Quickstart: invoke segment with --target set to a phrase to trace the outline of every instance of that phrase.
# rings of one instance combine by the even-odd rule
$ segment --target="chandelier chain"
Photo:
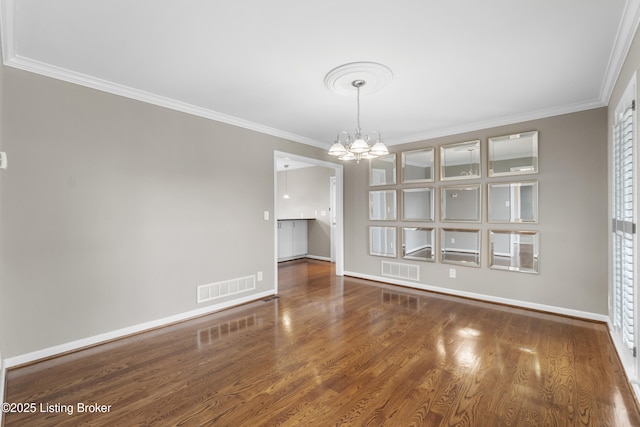
[[[356,85],[356,82],[354,82],[354,86],[356,86],[357,90],[357,127],[356,131],[359,135],[361,133],[360,118],[360,89],[361,85],[359,84]]]

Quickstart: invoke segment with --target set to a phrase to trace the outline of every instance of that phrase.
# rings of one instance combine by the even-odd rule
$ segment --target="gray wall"
[[[225,300],[196,304],[196,286],[263,272],[264,276],[255,293],[272,291],[275,281],[273,151],[277,150],[330,161],[323,150],[6,67],[3,82],[2,133],[11,164],[8,170],[0,173],[2,250],[4,265],[1,289],[5,339],[3,357],[11,357],[190,311]],[[272,213],[270,222],[262,220],[265,209]]]
[[[534,303],[599,314],[607,314],[607,108],[591,110],[407,144],[392,146],[391,150],[398,153],[419,148],[480,139],[482,148],[482,158],[486,161],[487,138],[533,130],[539,130],[539,175],[491,179],[491,182],[537,179],[539,183],[539,223],[521,228],[541,231],[540,274],[536,275],[492,270],[488,268],[488,230],[519,228],[506,224],[487,224],[486,219],[486,164],[483,163],[482,179],[465,181],[465,183],[483,183],[483,222],[479,224],[462,224],[434,222],[434,227],[482,229],[482,268],[476,268],[437,263],[424,263],[399,259],[397,262],[420,265],[420,284],[440,287],[454,291],[467,292]],[[367,163],[351,163],[345,169],[345,271],[362,275],[380,276],[382,258],[368,255],[367,242],[368,225],[383,223],[368,221],[367,209],[368,177]],[[457,279],[448,278],[448,270],[453,267],[457,269]],[[401,227],[403,222],[391,221],[383,224]],[[433,185],[440,188],[443,183],[438,180]],[[404,188],[409,186],[397,185],[388,188]],[[454,185],[464,182],[455,180]]]
[[[2,98],[1,145],[10,157],[10,169],[0,172],[0,219],[2,270],[0,317],[2,356],[11,357],[203,307],[195,302],[195,286],[263,271],[264,277],[256,292],[268,291],[274,287],[274,223],[261,219],[263,210],[273,211],[273,150],[333,161],[322,150],[9,68],[2,69]],[[607,113],[605,108],[391,147],[395,152],[480,138],[486,151],[486,138],[536,129],[540,132],[540,224],[528,228],[541,230],[541,273],[535,276],[487,269],[487,223],[482,222],[482,269],[457,266],[457,279],[448,279],[449,264],[399,261],[421,265],[421,283],[452,289],[597,313],[607,314],[607,162]],[[381,257],[368,256],[368,171],[366,162],[345,166],[345,270],[379,276]],[[250,152],[241,167],[234,161]],[[239,256],[250,247],[253,257]],[[438,228],[452,224],[434,223]]]
[[[308,255],[330,260],[331,252],[330,195],[330,177],[335,175],[334,170],[327,168],[313,166],[288,171],[288,192],[291,198],[287,200],[283,199],[285,187],[285,172],[278,172],[277,218],[317,218],[308,222]],[[325,215],[321,215],[324,210]]]

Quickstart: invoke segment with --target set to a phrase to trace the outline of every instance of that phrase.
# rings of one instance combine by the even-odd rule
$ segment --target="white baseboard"
[[[0,355],[0,404],[3,404],[5,401],[5,387],[6,369],[4,361],[1,354]],[[0,410],[0,425],[4,425],[3,420],[3,416],[4,412]]]
[[[614,329],[610,319],[607,323],[608,331],[624,371],[637,400],[640,401],[640,377],[636,365],[636,361],[628,347],[623,344],[620,338],[614,331]]]
[[[401,280],[385,277],[358,273],[345,270],[344,274],[348,276],[399,285],[424,290],[485,301],[547,312],[591,320],[604,322],[608,322],[608,316],[601,314],[536,303],[525,301],[505,298],[488,295],[457,290]]]
[[[46,348],[25,354],[4,359],[3,372],[4,375],[4,369],[13,367],[62,354],[68,352],[88,347],[133,334],[160,327],[208,314],[273,295],[275,291],[271,290],[225,302],[208,306],[187,312],[139,324],[105,333]]]
[[[306,255],[306,258],[323,261],[331,262],[331,258],[330,257],[326,257],[313,255]]]

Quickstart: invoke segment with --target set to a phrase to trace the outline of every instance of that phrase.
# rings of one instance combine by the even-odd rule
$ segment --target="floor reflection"
[[[208,327],[199,329],[196,333],[197,339],[197,344],[198,348],[212,344],[216,341],[227,336],[234,334],[255,326],[264,326],[264,319],[254,314],[249,315],[222,322]]]
[[[389,290],[381,290],[381,300],[383,304],[390,304],[402,307],[411,310],[416,311],[420,311],[420,300],[418,297],[407,294],[388,291]]]

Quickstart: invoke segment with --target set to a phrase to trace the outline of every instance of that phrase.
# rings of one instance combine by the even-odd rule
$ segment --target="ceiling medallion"
[[[334,92],[344,95],[352,95],[356,91],[357,104],[356,127],[354,137],[344,130],[339,132],[335,142],[328,151],[330,155],[337,156],[341,160],[356,160],[357,164],[362,159],[372,159],[389,153],[388,149],[382,140],[381,133],[375,129],[368,134],[362,134],[360,123],[360,95],[377,92],[389,83],[394,75],[389,68],[381,64],[370,62],[356,62],[343,65],[333,69],[326,76],[324,81],[326,86]]]
[[[332,91],[341,95],[353,95],[355,87],[351,84],[358,79],[366,82],[366,87],[361,87],[360,94],[364,95],[376,92],[386,86],[393,79],[393,73],[387,66],[373,62],[353,62],[336,67],[325,76],[324,83]]]

